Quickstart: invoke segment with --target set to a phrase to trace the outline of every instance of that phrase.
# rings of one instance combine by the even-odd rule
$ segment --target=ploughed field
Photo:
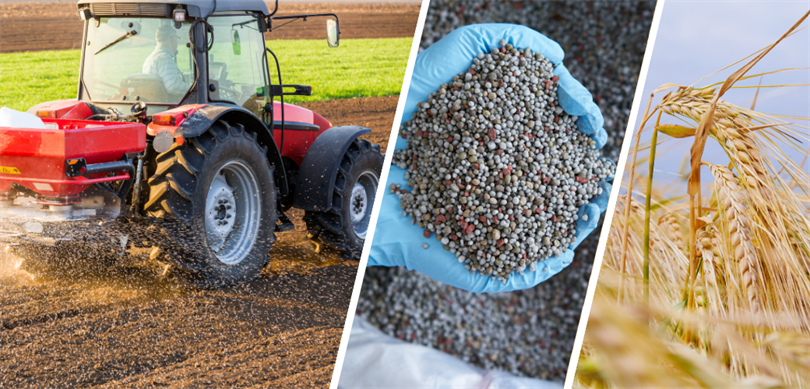
[[[136,250],[121,265],[108,269],[94,269],[92,258],[71,257],[72,263],[33,275],[15,267],[19,259],[0,252],[0,387],[271,387],[326,387],[330,382],[357,268],[357,261],[342,262],[328,248],[317,253],[313,244],[307,240],[301,211],[289,213],[298,228],[280,234],[270,253],[271,262],[256,281],[244,286],[219,290],[200,290],[188,287],[170,276],[162,276],[160,266],[148,260],[148,251]],[[389,96],[308,103],[300,104],[322,114],[336,125],[349,124],[363,125],[373,130],[368,139],[386,148],[398,96]]]
[[[75,2],[46,3],[32,2],[0,3],[0,52],[8,52],[77,49],[81,48],[83,22],[79,19]],[[419,12],[419,5],[377,4],[285,4],[281,3],[277,16],[308,13],[336,13],[339,17],[342,39],[374,38],[413,37]],[[325,18],[314,18],[304,22],[298,21],[267,34],[266,39],[325,39]],[[271,11],[274,5],[268,4]]]

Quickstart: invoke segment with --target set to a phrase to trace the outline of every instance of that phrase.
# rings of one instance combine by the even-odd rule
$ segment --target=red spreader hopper
[[[105,122],[97,121],[53,119],[43,118],[46,129],[0,127],[0,207],[7,211],[15,205],[42,210],[66,212],[71,211],[74,205],[81,207],[83,192],[96,184],[129,181],[134,170],[127,154],[142,152],[146,147],[146,126],[140,123]]]

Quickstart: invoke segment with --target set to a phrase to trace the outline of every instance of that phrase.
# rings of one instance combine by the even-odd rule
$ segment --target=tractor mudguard
[[[313,143],[303,160],[299,172],[293,206],[299,209],[322,212],[329,210],[333,200],[333,190],[341,160],[351,144],[358,136],[372,132],[368,128],[352,125],[346,126],[333,127],[321,134]]]
[[[33,106],[26,111],[28,113],[36,116],[38,111],[44,108],[49,108],[56,105],[61,106],[72,106],[77,104],[80,102],[76,99],[65,99],[61,100],[57,100],[40,103]]]
[[[188,138],[199,136],[209,129],[212,124],[220,119],[233,123],[242,123],[246,129],[255,131],[258,136],[257,140],[260,146],[267,147],[267,157],[271,165],[277,167],[274,171],[274,177],[281,196],[288,194],[289,190],[286,174],[281,156],[271,133],[260,119],[251,112],[245,108],[231,105],[208,105],[198,109],[183,122],[174,132],[175,138],[181,136]]]
[[[64,99],[45,102],[35,105],[27,110],[26,112],[30,114],[35,115],[41,118],[64,119],[82,120],[96,114],[105,114],[110,113],[104,109],[93,104],[75,99]]]

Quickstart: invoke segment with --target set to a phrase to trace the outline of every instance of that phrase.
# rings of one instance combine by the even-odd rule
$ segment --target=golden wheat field
[[[810,176],[804,167],[810,146],[807,117],[784,116],[757,111],[755,102],[726,101],[725,94],[743,81],[759,80],[757,94],[761,88],[808,88],[808,84],[766,85],[769,75],[796,71],[792,68],[751,71],[778,45],[808,28],[808,11],[770,45],[727,67],[730,75],[722,82],[700,86],[664,84],[649,97],[631,148],[611,227],[574,382],[574,387],[730,387],[769,388],[810,386]],[[673,192],[654,165],[661,156],[660,145],[674,138],[690,140],[690,147],[665,151],[682,155],[687,162],[685,192]],[[707,143],[723,150],[719,158],[704,158]]]

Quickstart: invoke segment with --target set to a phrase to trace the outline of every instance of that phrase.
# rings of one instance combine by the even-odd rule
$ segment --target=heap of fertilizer
[[[410,193],[401,188],[392,188],[399,196],[403,213],[422,228],[426,237],[434,235],[471,273],[478,273],[505,281],[513,272],[534,271],[536,262],[561,254],[574,240],[578,209],[602,192],[597,183],[614,174],[612,164],[602,159],[594,141],[577,129],[576,118],[565,113],[559,104],[556,92],[558,77],[552,74],[553,66],[542,54],[515,48],[501,40],[501,47],[487,54],[480,53],[467,71],[454,77],[452,83],[444,84],[424,102],[420,102],[412,120],[402,126],[399,134],[408,140],[406,149],[395,151],[394,163],[406,170],[405,178],[412,189]]]
[[[578,291],[555,291],[552,282],[544,282],[536,287],[507,293],[471,293],[436,281],[420,273],[401,267],[388,268],[373,266],[367,269],[357,307],[357,314],[389,335],[413,343],[432,347],[486,370],[496,369],[522,376],[563,381],[568,365],[581,312],[581,305],[576,305],[576,300],[583,297]],[[571,283],[572,266],[554,278]]]

